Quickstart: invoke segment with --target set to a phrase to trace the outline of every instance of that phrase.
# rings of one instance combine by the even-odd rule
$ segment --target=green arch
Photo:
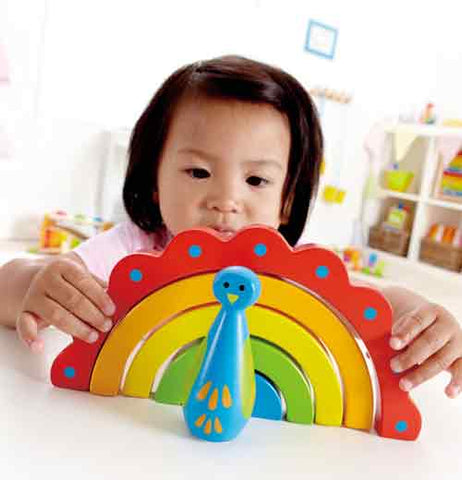
[[[257,337],[251,337],[251,346],[254,359],[255,370],[266,376],[280,391],[286,403],[286,420],[297,423],[306,424],[312,424],[314,420],[314,402],[311,386],[293,359],[285,352],[275,345]],[[182,387],[187,384],[186,378],[194,363],[200,342],[196,342],[181,352],[174,358],[165,371],[153,396],[157,402],[170,404],[183,405],[186,400],[187,391]]]

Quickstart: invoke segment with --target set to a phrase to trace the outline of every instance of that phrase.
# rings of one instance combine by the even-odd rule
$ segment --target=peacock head
[[[260,281],[255,273],[251,270],[245,267],[237,266],[232,266],[220,270],[216,275],[213,284],[213,290],[216,297],[222,304],[225,308],[240,309],[244,309],[250,306],[256,302],[261,292],[261,286]]]

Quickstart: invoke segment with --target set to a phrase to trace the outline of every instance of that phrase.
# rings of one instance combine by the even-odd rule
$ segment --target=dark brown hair
[[[125,209],[133,222],[146,232],[153,232],[163,224],[158,204],[153,201],[153,193],[156,189],[158,164],[175,108],[183,97],[190,94],[213,98],[234,100],[271,105],[288,118],[291,132],[291,145],[287,176],[283,191],[281,215],[284,220],[278,229],[290,245],[295,245],[302,234],[312,200],[316,194],[323,151],[323,139],[316,108],[308,93],[295,78],[278,68],[239,56],[224,56],[184,66],[173,73],[161,86],[137,122],[132,132],[129,150],[129,159],[123,191]]]

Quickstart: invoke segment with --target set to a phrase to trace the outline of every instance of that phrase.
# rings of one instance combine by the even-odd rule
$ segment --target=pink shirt
[[[82,260],[90,272],[101,279],[107,282],[110,274],[116,263],[124,257],[132,253],[142,250],[163,250],[166,246],[172,237],[165,227],[161,227],[158,231],[151,233],[146,233],[130,221],[126,221],[117,225],[111,229],[95,236],[84,242],[73,250]]]

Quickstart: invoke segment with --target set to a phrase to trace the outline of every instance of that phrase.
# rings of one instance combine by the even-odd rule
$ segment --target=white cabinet
[[[423,125],[398,124],[385,127],[384,159],[385,163],[379,173],[378,184],[378,197],[374,200],[366,200],[366,213],[365,218],[366,228],[379,224],[383,220],[391,206],[400,203],[410,212],[411,219],[409,232],[410,236],[409,246],[406,257],[413,262],[419,262],[419,253],[422,239],[433,224],[438,223],[462,227],[462,203],[441,198],[438,192],[439,180],[439,172],[441,168],[441,157],[438,146],[442,139],[462,140],[462,128],[458,128]],[[385,171],[391,168],[395,158],[395,141],[398,134],[408,135],[409,138],[415,137],[409,149],[399,164],[399,169],[413,171],[414,179],[405,193],[387,189],[385,177]]]
[[[123,186],[128,159],[128,150],[131,132],[128,128],[121,128],[119,129],[106,132],[107,150],[102,166],[96,199],[96,206],[95,210],[98,216],[104,219],[117,223],[127,218],[123,205],[122,198]]]

